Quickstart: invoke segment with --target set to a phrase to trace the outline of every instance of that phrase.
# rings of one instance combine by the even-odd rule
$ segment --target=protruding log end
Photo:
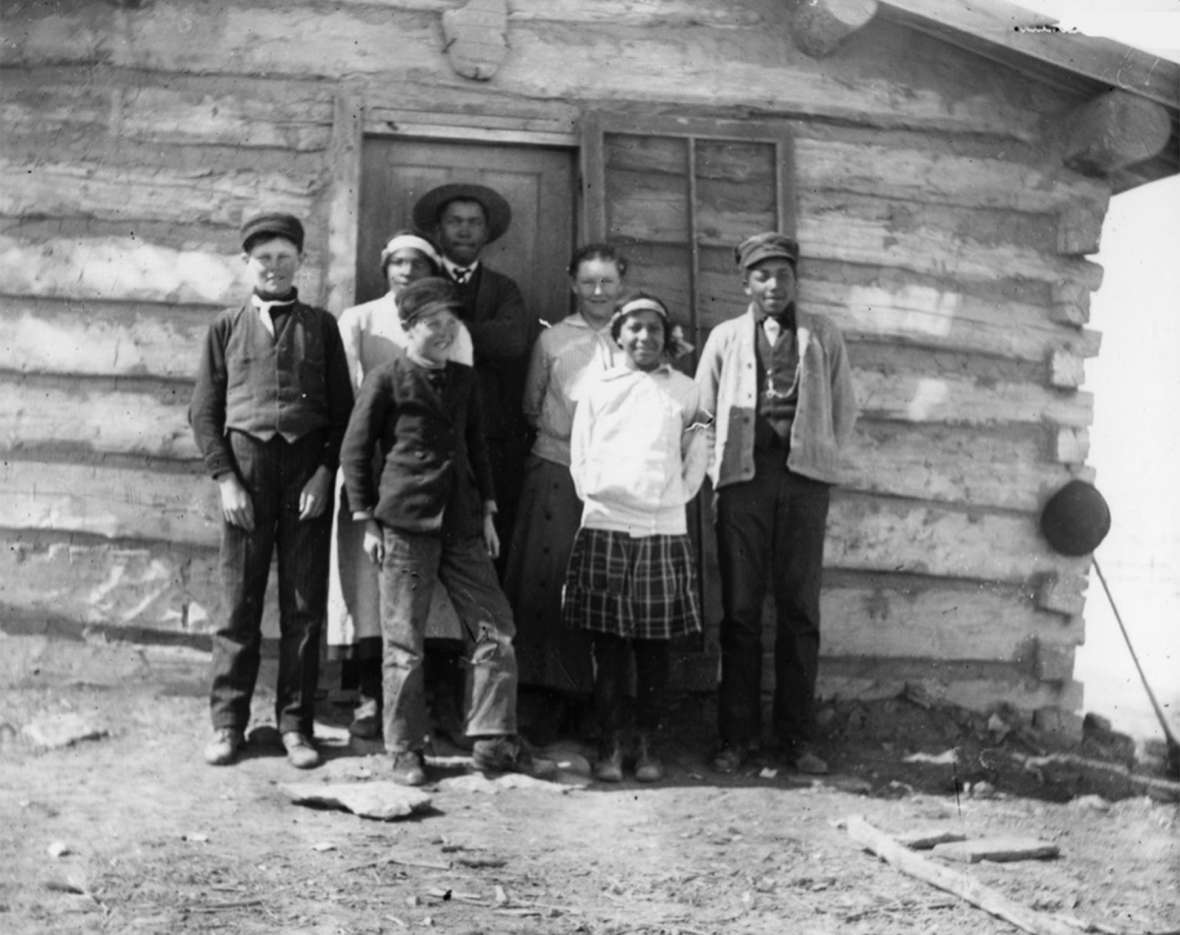
[[[792,14],[792,37],[797,49],[814,58],[822,58],[831,54],[850,36],[865,26],[875,15],[878,5],[876,0],[799,0]]]

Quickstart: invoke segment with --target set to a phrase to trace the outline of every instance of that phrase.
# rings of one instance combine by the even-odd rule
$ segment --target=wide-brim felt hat
[[[484,207],[488,228],[488,243],[495,241],[507,231],[511,222],[511,209],[506,199],[493,189],[483,185],[472,183],[447,183],[425,193],[416,203],[413,210],[414,225],[424,230],[433,230],[436,226],[442,209],[449,203],[456,200],[476,201]]]

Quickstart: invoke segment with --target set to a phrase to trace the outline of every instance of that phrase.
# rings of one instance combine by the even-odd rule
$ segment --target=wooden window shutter
[[[746,305],[732,251],[745,236],[768,229],[795,234],[793,147],[789,131],[780,124],[697,118],[650,118],[590,112],[581,124],[582,242],[603,241],[618,245],[633,265],[627,279],[632,286],[648,289],[664,300],[698,349],[712,325],[742,312]]]

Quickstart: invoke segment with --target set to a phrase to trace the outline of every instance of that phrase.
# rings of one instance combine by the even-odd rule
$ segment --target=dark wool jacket
[[[521,407],[527,353],[534,333],[528,320],[519,288],[513,279],[489,268],[482,261],[470,281],[458,287],[465,305],[461,318],[470,331],[474,348],[474,362],[482,392],[486,435],[497,439],[524,435],[525,427]]]
[[[324,430],[323,465],[334,472],[338,463],[340,445],[354,400],[347,363],[336,321],[329,312],[297,301],[281,319],[277,333],[273,338],[260,319],[260,312],[250,303],[218,313],[207,332],[188,414],[207,470],[214,478],[235,470],[235,461],[226,435],[229,430],[238,430],[266,442],[277,434],[292,442],[315,430]]]
[[[441,396],[430,383],[427,370],[405,356],[399,356],[366,375],[341,448],[341,465],[349,504],[355,512],[370,511],[382,524],[408,532],[445,532],[456,535],[479,535],[483,529],[483,503],[494,498],[487,444],[483,433],[481,403],[474,369],[451,361],[446,364],[446,386]],[[375,484],[372,467],[375,445],[384,457],[379,483]]]

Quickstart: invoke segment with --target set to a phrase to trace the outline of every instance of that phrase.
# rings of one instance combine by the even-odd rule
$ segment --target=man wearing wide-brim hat
[[[431,234],[442,250],[444,273],[458,285],[464,306],[460,316],[470,332],[474,348],[474,364],[479,378],[499,509],[498,523],[501,540],[511,541],[511,527],[523,472],[527,429],[522,413],[523,380],[531,332],[519,287],[511,278],[488,267],[480,258],[483,248],[503,236],[511,224],[511,208],[503,196],[488,186],[461,181],[438,186],[422,195],[413,208],[414,225]]]
[[[798,244],[794,239],[778,232],[764,232],[747,238],[734,250],[748,304],[746,313],[715,326],[705,344],[696,374],[703,409],[715,415],[715,446],[709,469],[716,497],[716,523],[723,617],[720,630],[722,660],[718,704],[720,747],[712,763],[719,772],[735,773],[761,743],[762,606],[768,586],[773,586],[775,613],[773,736],[786,763],[804,773],[824,773],[828,766],[811,747],[820,631],[820,597],[824,539],[830,487],[839,480],[841,452],[850,439],[857,412],[850,367],[841,332],[829,319],[796,307]]]

